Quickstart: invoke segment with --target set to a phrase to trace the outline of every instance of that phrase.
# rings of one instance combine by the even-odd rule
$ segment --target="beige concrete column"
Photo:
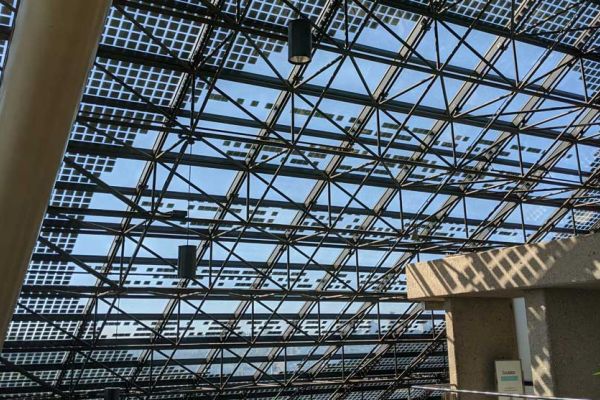
[[[85,82],[95,54],[110,0],[23,0],[20,5],[12,38],[0,93],[0,275],[0,349],[2,344],[29,261],[74,118],[76,114]]]
[[[530,340],[532,369],[534,388],[537,395],[550,396],[590,398],[596,399],[600,393],[600,377],[592,375],[600,368],[600,290],[564,289],[540,289],[527,292],[525,296],[527,308],[527,320]]]
[[[451,385],[459,389],[482,390],[496,390],[494,361],[505,359],[518,359],[518,349],[512,305],[512,300],[501,298],[452,298],[447,300],[446,307],[446,317],[448,348],[448,357]],[[468,399],[484,399],[478,395],[460,395],[461,400]]]

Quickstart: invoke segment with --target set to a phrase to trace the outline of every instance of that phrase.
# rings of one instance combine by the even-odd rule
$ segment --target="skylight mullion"
[[[289,93],[281,93],[276,102],[276,106],[268,117],[266,122],[264,125],[269,129],[277,119],[283,107],[287,102],[289,98]],[[319,21],[317,24],[323,23],[328,24],[330,20],[328,14],[333,7],[329,3],[323,8],[325,12],[319,16]],[[239,192],[239,187],[244,178],[243,173],[232,185],[229,191],[231,194]],[[293,81],[301,74],[304,68],[302,67],[295,67],[292,71],[288,80]],[[258,137],[267,136],[270,132],[270,130],[262,129]],[[209,356],[209,364],[215,359],[216,352],[211,356]],[[258,151],[250,156],[251,161],[258,153]],[[240,310],[246,308],[248,304],[240,306]],[[235,320],[233,324],[238,324]]]
[[[464,83],[462,88],[457,93],[455,99],[452,100],[451,105],[455,110],[463,104],[469,96],[473,94],[475,84]],[[491,60],[497,60],[500,53],[504,52],[505,46],[497,45],[497,42],[502,42],[502,39],[497,39],[492,45],[491,49],[486,53],[485,58]],[[386,271],[382,277],[376,279],[371,285],[377,284],[381,287],[385,287],[386,283],[390,281],[391,276],[391,272]],[[396,264],[395,269],[401,271],[403,267],[414,255],[407,253]],[[452,211],[455,197],[444,204],[439,211],[442,215]],[[442,132],[444,126],[448,122],[439,121],[432,131]],[[477,71],[486,70],[489,63],[487,62],[480,62],[476,69]],[[517,13],[521,14],[523,9],[527,9],[527,3],[522,3]],[[406,230],[417,229],[412,224]],[[424,228],[425,236],[431,228]],[[433,200],[433,195],[428,199],[428,203]],[[421,210],[422,212],[427,208],[427,203]],[[472,24],[474,24],[478,21],[473,21]],[[417,220],[412,220],[413,224]]]
[[[532,76],[532,74],[529,74],[529,76]],[[582,11],[581,9],[580,13]],[[556,42],[555,41],[555,43],[556,43]],[[489,225],[489,224],[488,223],[488,225]]]
[[[386,74],[376,90],[375,95],[378,98],[382,92],[387,84],[387,80],[391,79],[394,73],[386,73]],[[412,40],[418,42],[422,37],[418,29],[413,31],[413,33],[409,36],[408,40]],[[364,109],[361,115],[366,113],[372,115],[372,110],[373,112],[372,106]],[[407,47],[402,46],[402,51],[409,52],[412,48],[411,44]],[[359,117],[357,120],[364,124],[370,117],[368,118],[363,117],[363,118]],[[309,310],[314,306],[307,303],[304,310]],[[343,255],[345,252],[337,258],[343,260],[347,258]],[[336,165],[335,163],[331,164],[335,167]],[[370,10],[366,12],[373,13]],[[317,196],[319,192],[317,188]],[[324,286],[326,287],[328,283]]]
[[[564,148],[569,146],[559,146],[554,153],[545,158],[553,165],[557,162],[557,154],[564,153],[565,149]],[[593,110],[588,110],[587,112],[581,119],[585,124],[586,120],[593,119],[597,116],[597,112]],[[572,135],[576,137],[581,134],[584,129],[577,129],[578,132]],[[498,216],[507,215],[504,210],[499,210]],[[582,40],[585,41],[588,35],[583,35]],[[479,230],[480,234],[485,235],[485,231]],[[563,213],[560,208],[558,213]],[[533,171],[534,169],[533,167],[528,171]],[[491,221],[498,219],[496,218],[492,218]],[[509,203],[506,207],[511,207]],[[551,220],[555,219],[552,216],[550,219]],[[597,14],[596,19],[600,18]],[[546,229],[547,225],[542,228]],[[563,133],[569,128],[567,127]],[[550,149],[545,152],[547,154]],[[545,165],[548,162],[544,162]],[[542,174],[546,174],[543,171]],[[538,237],[536,234],[534,237]],[[576,122],[574,120],[572,123]],[[582,109],[582,113],[584,112]],[[590,100],[593,101],[593,99]]]
[[[396,345],[389,344],[385,344],[380,347],[374,346],[361,360],[361,364],[352,371],[345,380],[345,384],[339,387],[330,394],[329,399],[340,398],[335,395],[341,391],[343,395],[342,399],[345,399],[351,390],[347,386],[355,375],[360,374],[362,375],[380,359],[384,357],[391,348]],[[384,335],[384,337],[396,337],[402,334],[410,325],[415,319],[421,315],[421,311],[417,310],[418,306],[414,305],[403,313],[402,317],[398,318],[394,323],[394,327],[389,329]],[[410,310],[412,313],[407,316]]]
[[[182,90],[178,99],[177,101],[176,99],[176,105],[177,103],[181,106],[186,95],[186,89]],[[222,70],[218,69],[217,72],[213,78],[212,82],[210,82],[210,85],[209,92],[213,90],[214,89],[214,85],[216,82],[218,73]],[[167,308],[166,312],[167,316],[170,315],[176,302],[172,302],[172,304]],[[141,362],[141,366],[146,361],[148,356],[148,352],[146,352],[140,358]],[[235,41],[231,40],[228,44],[230,50],[232,45],[233,47],[234,42]],[[212,27],[202,32],[206,34],[208,32],[212,31]],[[165,186],[161,192],[161,196],[163,195],[167,188],[167,186]],[[175,168],[171,169],[170,168],[170,172],[169,176],[173,176],[172,174],[175,170]],[[206,59],[200,61],[200,65],[204,64],[208,58],[204,58]],[[223,58],[221,62],[221,68],[224,63],[226,59],[227,58]],[[202,47],[198,52],[197,55],[202,55],[202,49],[203,51]],[[136,372],[136,376],[141,370],[139,367]],[[203,44],[207,44],[209,42],[204,40]],[[205,101],[202,106],[203,107],[207,104],[205,99]],[[194,84],[195,80],[196,79],[190,79],[192,80],[192,84]],[[155,382],[156,383],[160,378],[160,374],[159,376]],[[204,37],[208,38],[210,34],[208,34]],[[220,44],[215,50],[216,52],[218,48],[220,48]],[[192,105],[194,104],[194,99],[192,99]],[[194,112],[194,107],[192,106],[192,112]],[[164,325],[163,326],[158,328],[159,330],[160,331]],[[192,129],[194,129],[194,125],[192,125]],[[232,38],[232,39],[236,36],[234,35]],[[194,74],[193,72],[194,76],[195,78],[195,72]],[[188,79],[189,77],[190,73],[189,75],[188,73]],[[185,83],[183,87],[185,88]],[[208,94],[206,98],[208,99]],[[200,120],[198,118],[196,121]],[[185,148],[185,145],[182,147]],[[201,108],[202,112],[203,108]],[[190,323],[191,325],[191,320]]]
[[[390,65],[390,70],[421,71],[431,69],[432,61],[410,56],[410,49],[401,49],[402,60],[395,60],[394,53],[375,49],[371,53],[366,43],[346,52],[339,34],[331,34],[321,19],[313,28],[323,41],[314,48],[330,50],[336,60],[335,53],[340,53],[339,59],[320,72],[322,76],[310,82],[297,83],[305,71],[301,68],[293,68],[290,85],[270,75],[272,70],[277,76],[288,64],[279,63],[281,48],[276,54],[261,46],[264,38],[273,41],[281,40],[285,22],[295,5],[287,0],[282,4],[272,5],[277,8],[261,25],[251,19],[242,22],[238,17],[230,27],[231,39],[241,30],[245,36],[257,34],[255,48],[267,65],[254,66],[234,57],[234,50],[208,58],[201,51],[202,62],[209,62],[200,72],[206,80],[200,89],[205,96],[203,106],[197,111],[192,98],[192,112],[180,111],[187,95],[185,88],[192,78],[186,71],[180,72],[180,90],[174,91],[170,79],[160,77],[160,85],[152,87],[135,77],[136,71],[144,71],[148,68],[164,68],[166,75],[182,67],[169,58],[138,54],[128,50],[119,55],[119,49],[103,46],[102,51],[112,52],[118,77],[142,95],[142,101],[125,96],[115,80],[105,89],[114,94],[105,97],[85,94],[79,119],[85,123],[115,131],[113,137],[125,137],[121,142],[112,140],[117,146],[104,146],[103,136],[78,123],[73,140],[69,144],[69,156],[98,180],[91,184],[73,174],[73,169],[63,167],[42,230],[50,242],[59,244],[64,254],[53,255],[42,249],[36,250],[30,271],[32,282],[39,277],[46,264],[51,267],[43,278],[45,283],[55,283],[22,288],[24,298],[45,316],[44,309],[39,305],[82,298],[88,303],[79,302],[83,308],[82,320],[89,319],[93,311],[91,306],[103,301],[112,310],[121,298],[162,302],[164,319],[151,326],[157,333],[152,339],[135,340],[121,332],[113,338],[103,339],[90,335],[90,325],[82,324],[72,341],[51,340],[46,344],[51,349],[65,351],[59,370],[44,369],[47,377],[55,371],[51,378],[55,389],[77,394],[87,391],[92,395],[100,394],[102,385],[115,380],[108,374],[115,372],[125,376],[143,389],[132,388],[129,395],[143,395],[144,390],[152,391],[152,395],[163,398],[175,396],[181,391],[189,395],[221,396],[225,398],[241,393],[251,396],[258,391],[266,391],[275,396],[293,396],[316,393],[344,397],[367,390],[366,395],[386,398],[393,395],[404,396],[398,389],[410,383],[415,371],[424,379],[435,379],[442,369],[431,356],[437,352],[443,337],[443,326],[434,326],[432,335],[416,335],[409,332],[395,339],[387,336],[389,326],[380,324],[377,338],[360,324],[383,316],[379,310],[380,302],[394,301],[401,305],[405,300],[400,296],[405,289],[399,279],[404,264],[414,256],[433,257],[437,254],[497,246],[506,246],[516,240],[510,233],[521,228],[529,241],[550,232],[558,235],[567,234],[573,228],[575,232],[586,232],[591,229],[583,219],[583,212],[594,212],[598,205],[590,200],[597,185],[597,170],[593,164],[582,169],[579,150],[588,164],[587,158],[595,158],[595,148],[600,146],[591,135],[590,146],[578,146],[587,142],[584,134],[591,126],[595,126],[599,108],[593,102],[595,98],[587,94],[588,80],[596,67],[586,64],[598,56],[587,52],[582,58],[576,57],[583,74],[584,91],[574,90],[577,94],[564,92],[555,85],[566,71],[578,67],[565,63],[544,74],[543,85],[532,85],[536,70],[546,70],[545,59],[551,59],[558,51],[573,52],[575,32],[581,32],[580,38],[594,36],[593,19],[588,15],[582,15],[580,5],[560,9],[556,7],[539,17],[531,14],[537,0],[527,1],[517,12],[515,5],[493,8],[498,16],[486,13],[482,1],[472,10],[463,11],[459,19],[456,9],[460,1],[439,10],[413,3],[394,4],[388,0],[381,0],[386,6],[361,16],[366,20],[404,18],[404,14],[397,14],[399,9],[410,9],[422,15],[441,19],[443,24],[458,24],[504,35],[516,31],[516,25],[529,21],[543,27],[544,32],[524,33],[518,37],[509,35],[493,43],[511,43],[514,57],[517,43],[531,43],[550,49],[526,77],[519,82],[519,62],[528,65],[528,60],[514,59],[518,86],[506,83],[502,76],[486,75],[507,61],[498,57],[505,49],[490,49],[472,71],[447,64],[448,69],[434,72],[429,83],[440,77],[442,81],[443,105],[432,108],[416,107],[410,93],[396,99],[411,98],[410,102],[392,100],[373,106],[373,99],[381,99],[391,85],[383,85],[399,77],[396,73],[384,75],[378,88],[371,93],[360,68],[377,63],[376,70],[383,65]],[[195,224],[195,236],[200,239],[208,227],[215,238],[204,238],[199,250],[202,269],[199,288],[192,282],[178,282],[180,287],[150,288],[145,292],[140,291],[140,277],[164,279],[171,285],[169,275],[153,271],[145,262],[155,265],[173,264],[173,256],[160,256],[161,242],[170,247],[186,230],[181,226],[186,220]],[[172,24],[171,18],[184,18],[190,21],[208,23],[203,29],[203,39],[220,41],[225,35],[217,15],[207,19],[208,10],[194,5],[186,6],[158,2],[146,3],[124,0],[121,7],[131,7],[135,12],[152,9],[153,15],[135,14],[142,25],[141,31],[148,31],[146,21],[160,21],[159,31],[149,30],[153,41],[162,35],[163,23]],[[233,107],[213,107],[206,109],[210,99],[206,92],[217,91],[219,85],[225,94],[233,87],[230,98],[234,105],[244,89],[256,88],[264,92],[275,89],[281,91],[267,117],[260,93],[261,107],[244,107],[251,112],[240,117],[225,114]],[[60,287],[56,282],[64,271],[74,270],[73,279],[89,281],[86,271],[64,259],[71,255],[102,276],[116,280],[116,273],[133,267],[137,268],[121,292],[105,287]],[[497,113],[482,116],[475,112],[488,107],[479,106],[468,112],[459,112],[465,99],[486,88],[492,93],[508,92],[507,98],[532,96],[524,107],[519,99],[512,103],[505,102]],[[373,127],[369,121],[378,110],[396,115],[406,113],[419,119],[417,126],[405,127],[415,131],[414,141],[398,131],[391,139],[377,122],[377,138],[371,134]],[[349,85],[359,93],[345,90],[330,90],[329,85],[319,86],[325,74],[338,73],[345,57],[349,57],[367,93],[363,94],[360,85]],[[228,302],[227,311],[211,322],[226,339],[220,342],[216,336],[196,337],[191,334],[198,325],[195,316],[208,311],[201,306],[206,299],[209,311],[213,301]],[[186,193],[181,189],[186,181],[177,170],[177,166],[193,166],[204,175],[220,169],[221,183],[197,184],[194,193]],[[202,141],[199,154],[187,156],[184,145],[178,152],[179,143],[173,134],[186,134],[186,128],[168,124],[175,119],[184,124],[190,119],[193,132],[197,122],[201,122],[196,132]],[[287,110],[285,105],[296,96],[306,99],[311,116],[298,130],[294,120],[290,126],[282,116]],[[192,213],[188,219],[164,218],[155,212],[166,204],[177,209],[186,199],[198,207],[198,217]],[[245,313],[248,307],[261,304],[270,312],[252,315],[252,322],[278,321],[272,331],[264,324],[250,335],[239,331],[247,328],[248,317]],[[80,354],[99,360],[118,360],[124,353],[136,357],[134,370],[121,364],[110,365],[113,371],[94,368],[94,361],[81,359]],[[380,370],[378,357],[391,349],[392,341],[400,343],[419,343],[417,352],[400,350],[399,355],[394,342],[394,362],[402,365],[392,371],[390,360],[382,361]],[[118,174],[133,166],[145,165],[137,187],[131,180],[106,174],[116,164],[120,169],[113,171]],[[22,354],[25,349],[39,349],[42,345],[35,337],[30,341],[13,340],[7,343],[7,353]],[[344,102],[351,110],[326,118],[341,134],[320,128],[326,125],[325,119],[311,119],[331,107],[344,107]],[[202,348],[208,362],[206,366],[181,361],[193,348]],[[173,338],[173,321],[182,315],[190,319],[185,333],[179,332],[175,344],[161,338]],[[321,300],[333,307],[337,295],[341,299],[339,309],[358,312],[354,318],[346,322],[345,313],[335,309],[335,318],[330,310],[320,312]],[[148,114],[145,109],[157,98],[160,105],[165,99],[164,94],[173,92],[171,105],[154,107],[158,114]],[[540,210],[546,220],[521,214],[521,220],[514,211],[514,203],[524,210]],[[309,10],[323,15],[336,10],[328,3],[324,10],[321,3],[307,5]],[[367,264],[353,270],[352,262],[359,252],[368,255]],[[89,247],[94,238],[98,238],[98,245],[102,247],[112,244],[105,257]],[[234,1],[224,0],[217,11],[233,15]],[[123,40],[140,41],[130,25],[118,28],[131,36]],[[540,157],[535,141],[552,144],[552,148]],[[284,362],[285,373],[270,372],[271,362]],[[346,14],[344,27],[355,26],[360,16]],[[398,218],[398,204],[390,205],[397,193],[399,197],[401,231],[391,217]],[[436,154],[445,159],[461,160],[455,168],[435,159]],[[263,12],[262,0],[252,0],[247,3],[255,11]],[[570,210],[573,215],[573,225],[558,224]],[[312,325],[315,318],[326,318],[323,332]],[[583,118],[565,118],[571,109],[582,110]],[[561,42],[540,36],[554,31],[560,32]],[[222,378],[208,377],[206,382],[197,380],[198,375],[220,373]],[[563,15],[574,14],[578,11],[572,30]],[[111,320],[122,316],[102,311],[99,318]],[[18,388],[22,393],[39,393],[42,389],[35,387]],[[145,209],[148,199],[152,199],[152,212],[138,213],[137,208]],[[419,37],[411,37],[406,40],[417,52]],[[148,129],[151,134],[133,144],[133,138]],[[492,224],[488,225],[484,213],[496,211]],[[172,43],[177,47],[184,42],[178,37],[172,42],[167,37],[163,44]],[[157,134],[155,148],[148,153],[148,142]],[[55,320],[77,318],[72,310]],[[121,206],[109,193],[117,194],[127,201]],[[369,374],[369,379],[348,380],[364,372]],[[305,370],[318,371],[318,377],[304,377]],[[213,283],[211,267],[215,262],[218,275]],[[164,387],[160,379],[181,388],[175,389]],[[182,314],[174,309],[183,305],[191,310]],[[447,95],[457,89],[460,81],[464,82],[453,99]],[[235,67],[223,68],[228,59],[236,62]],[[464,47],[482,47],[465,36],[470,42]],[[205,34],[213,29],[222,29],[212,37]],[[246,277],[257,287],[244,287]],[[224,357],[225,349],[231,350],[235,357]],[[377,385],[384,395],[372,390],[369,385]],[[142,69],[131,63],[137,56]],[[515,103],[525,111],[514,113]],[[462,202],[462,214],[453,208]],[[442,135],[451,135],[454,146],[448,145],[449,139]],[[209,273],[209,286],[201,287]],[[387,15],[387,3],[392,7],[393,14]],[[125,242],[128,238],[133,241],[126,251]],[[225,287],[217,288],[216,281],[225,282]],[[542,107],[543,101],[550,101],[553,106]],[[351,113],[359,120],[347,122]],[[287,263],[280,262],[284,252],[288,258]],[[125,282],[127,275],[119,274],[119,281]],[[354,343],[361,343],[369,348],[359,349]],[[286,239],[281,234],[287,230],[292,233]],[[165,128],[154,126],[164,119]],[[505,121],[510,114],[515,117],[511,123]],[[118,235],[120,225],[128,232]],[[89,343],[85,344],[76,341],[80,336]],[[135,315],[135,308],[122,307]],[[229,321],[222,321],[236,308]],[[2,380],[10,383],[13,378],[3,376]],[[240,277],[227,283],[225,277]],[[240,18],[239,3],[234,14]],[[162,84],[170,85],[167,90],[159,89]],[[157,355],[161,365],[147,366],[156,362]],[[415,207],[422,199],[426,203],[421,207]],[[346,123],[352,125],[353,131],[346,129]],[[438,65],[441,50],[437,45]],[[402,318],[396,318],[393,324],[399,324]],[[288,273],[287,283],[281,272]],[[483,228],[478,232],[473,230],[478,225]],[[255,368],[249,371],[248,360]],[[211,66],[222,61],[220,68]],[[283,130],[283,141],[277,140]],[[331,192],[329,196],[321,195],[327,190]],[[295,312],[300,318],[290,319]],[[311,96],[318,97],[318,101],[311,101]],[[484,132],[477,137],[477,128]],[[335,149],[338,140],[342,149]],[[529,125],[519,123],[529,119]],[[487,147],[483,152],[479,151],[480,146]],[[571,71],[568,82],[574,79]],[[598,8],[590,6],[595,14]],[[128,79],[136,79],[133,85]],[[467,141],[474,142],[469,148]],[[117,380],[116,385],[125,386]],[[157,170],[162,165],[166,170]],[[405,162],[404,157],[412,157]],[[283,353],[277,348],[285,348]]]
[[[458,99],[461,99],[461,95],[463,98],[465,94],[469,92],[468,90],[460,90],[457,96]],[[453,105],[461,102],[461,100],[456,100],[455,98],[452,103]],[[486,68],[484,67],[489,64],[486,63],[480,63],[481,68]],[[434,197],[435,196],[431,196],[429,201],[431,201]],[[424,210],[427,205],[427,204],[421,209]],[[494,56],[490,56],[490,58],[494,58]],[[433,140],[431,140],[431,143],[433,143]],[[467,86],[466,82],[465,85],[466,86]],[[478,14],[481,15],[481,13]],[[407,228],[410,229],[412,228]]]
[[[41,321],[46,323],[58,330],[73,338],[74,341],[87,345],[87,343],[78,337],[63,329],[59,326],[53,322],[40,316],[37,312],[24,304],[20,301],[17,301],[17,306],[39,317]],[[98,366],[106,370],[124,382],[137,388],[143,392],[145,391],[134,383],[136,382],[130,382],[127,378],[112,370],[111,368],[104,366],[102,362],[98,361],[82,350],[78,351],[78,353],[85,357],[86,361],[89,361]],[[55,383],[54,387],[57,388],[60,386]],[[64,366],[61,371],[65,371]]]
[[[165,135],[163,134],[161,138],[160,136],[156,143],[157,148],[161,148]],[[147,174],[141,178],[141,181],[147,181],[149,175]],[[57,379],[57,385],[60,384],[63,375],[61,372],[61,376]],[[176,108],[177,108],[177,104],[181,104],[182,103],[176,100],[174,101],[175,107]],[[116,245],[112,247],[117,250],[119,246],[117,242]],[[184,81],[183,85],[185,85],[189,82],[188,81]],[[204,37],[201,33],[200,38]],[[146,172],[150,171],[146,168]],[[70,355],[68,359],[70,359],[71,355]],[[142,240],[140,240],[141,244]],[[202,40],[199,41],[202,42]],[[185,93],[185,91],[182,92]]]

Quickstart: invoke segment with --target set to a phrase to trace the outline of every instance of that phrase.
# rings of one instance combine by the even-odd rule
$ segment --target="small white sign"
[[[512,394],[524,394],[522,371],[520,360],[499,360],[495,362],[497,387],[497,391],[501,393]],[[512,397],[501,396],[498,400],[511,400]]]

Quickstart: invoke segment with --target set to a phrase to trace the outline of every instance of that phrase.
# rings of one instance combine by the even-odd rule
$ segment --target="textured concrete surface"
[[[518,359],[518,352],[512,303],[512,299],[478,298],[451,298],[446,303],[446,315],[448,350],[448,357],[451,385],[460,389],[485,390],[496,390],[494,361],[508,359]],[[461,395],[461,400],[471,400],[483,398],[477,395]]]
[[[0,92],[0,219],[2,228],[0,242],[0,349],[2,344],[26,271],[70,131],[80,100],[85,82],[95,54],[110,0],[22,0],[18,12]]]
[[[534,387],[536,395],[600,399],[600,377],[592,375],[600,368],[600,290],[560,289],[532,290],[526,294],[527,317],[530,340]]]
[[[476,296],[521,297],[523,289],[554,287],[565,287],[600,288],[600,233],[560,240],[516,246],[502,249],[447,257],[443,259],[409,265],[407,269],[407,281],[408,297],[412,299],[431,300],[455,296]]]
[[[447,310],[449,362],[451,383],[462,389],[494,389],[493,360],[503,358],[519,359],[511,298],[525,296],[527,325],[531,358],[531,374],[537,395],[600,399],[600,378],[592,375],[600,366],[600,233],[562,240],[518,246],[490,251],[448,257],[444,259],[410,265],[407,271],[408,298],[429,302],[446,299]]]

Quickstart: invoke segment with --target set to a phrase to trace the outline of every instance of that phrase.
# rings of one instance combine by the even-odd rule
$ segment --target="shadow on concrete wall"
[[[419,299],[441,299],[449,297],[521,297],[526,297],[528,326],[532,353],[532,369],[536,393],[542,395],[573,397],[600,398],[600,378],[591,376],[600,362],[600,257],[600,234],[592,234],[562,240],[518,246],[476,253],[453,256],[442,259],[410,265],[407,269],[408,298]]]
[[[600,288],[600,235],[595,234],[548,242],[517,246],[476,253],[453,256],[437,260],[409,265],[407,274],[408,294],[410,298],[426,298],[445,297],[449,295],[466,295],[512,297],[512,293],[504,293],[500,291],[518,291],[523,289],[551,287],[579,287]]]

